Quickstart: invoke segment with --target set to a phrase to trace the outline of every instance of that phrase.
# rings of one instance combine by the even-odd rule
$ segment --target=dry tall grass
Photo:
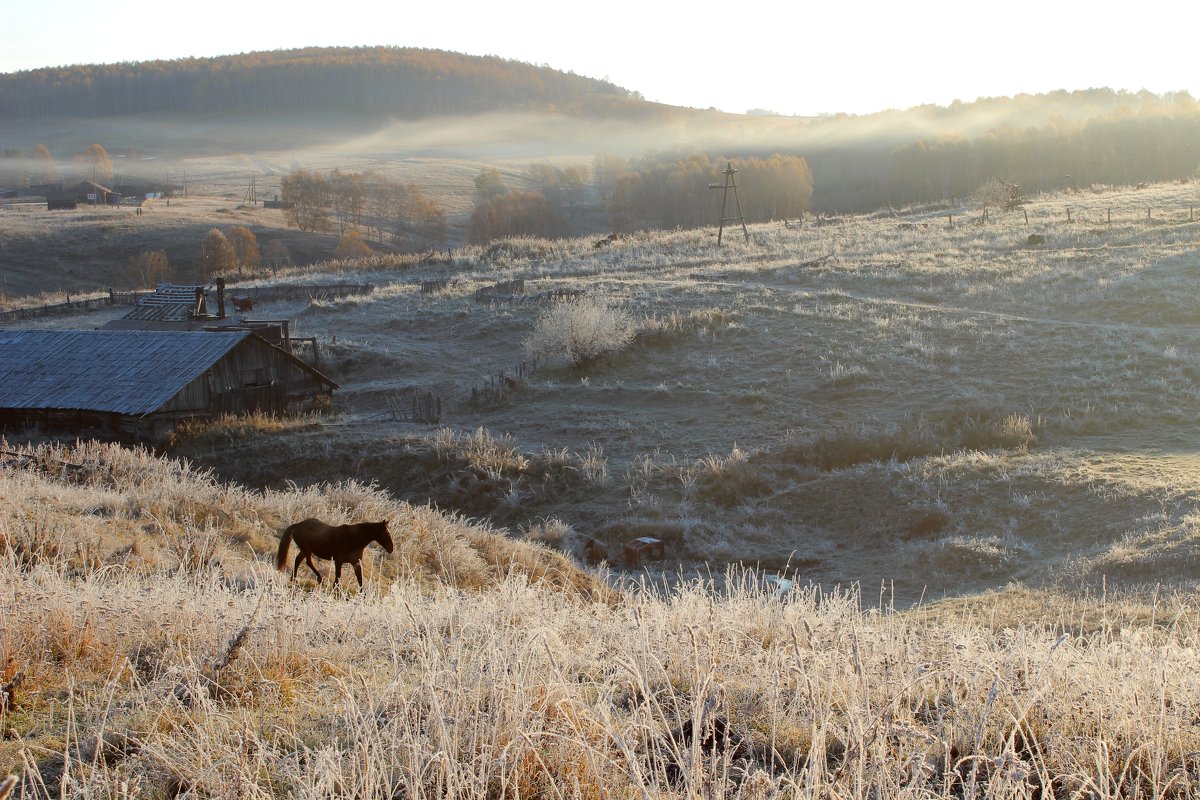
[[[209,475],[135,451],[83,444],[10,453],[0,468],[0,490],[8,502],[0,513],[0,663],[5,664],[0,770],[20,775],[14,797],[718,798],[896,798],[1195,797],[1200,783],[1200,688],[1191,669],[1199,618],[1191,596],[1156,597],[1146,601],[1060,597],[1018,590],[967,603],[898,612],[856,590],[769,592],[751,571],[664,588],[630,583],[606,603],[594,578],[539,549],[429,510],[407,507],[366,486],[349,484],[257,494],[217,483]],[[275,520],[313,514],[332,520],[383,516],[396,521],[397,553],[368,567],[368,588],[357,594],[293,585],[268,564]]]

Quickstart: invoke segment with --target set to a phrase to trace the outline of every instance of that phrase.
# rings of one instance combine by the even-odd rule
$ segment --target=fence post
[[[948,227],[951,228],[953,227],[953,215],[949,213],[948,218]]]
[[[1070,207],[1067,207],[1066,211],[1067,217],[1067,223],[1070,225],[1072,220],[1071,215],[1071,211]]]
[[[1022,208],[1022,212],[1023,211],[1025,224],[1027,227],[1028,223],[1028,214],[1027,209]]]
[[[1107,220],[1108,224],[1111,224],[1111,208],[1110,206],[1107,210]]]
[[[1150,222],[1151,220],[1151,210],[1148,206],[1147,211],[1147,221]]]

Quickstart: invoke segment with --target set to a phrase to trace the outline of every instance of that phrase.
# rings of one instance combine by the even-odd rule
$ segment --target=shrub
[[[710,455],[700,460],[695,467],[696,483],[701,496],[705,499],[725,507],[732,507],[750,498],[761,496],[770,493],[770,481],[758,465],[751,463],[746,453],[735,445],[729,456]]]
[[[574,300],[557,303],[538,319],[533,331],[524,343],[525,349],[536,358],[562,358],[577,368],[602,356],[622,350],[631,343],[635,335],[636,326],[631,314],[601,298],[585,296]]]
[[[556,518],[551,517],[533,521],[521,529],[521,536],[525,541],[532,542],[554,548],[562,548],[564,542],[573,532],[570,525]]]
[[[993,178],[972,192],[971,199],[974,204],[982,208],[990,208],[1011,209],[1019,206],[1021,202],[1019,186]]]
[[[493,264],[509,264],[518,262],[533,261],[563,255],[563,247],[547,239],[536,236],[511,236],[488,243],[481,251],[479,260]]]
[[[357,231],[350,231],[340,237],[336,253],[337,259],[355,259],[368,257],[373,254],[371,249],[367,243],[363,241]]]

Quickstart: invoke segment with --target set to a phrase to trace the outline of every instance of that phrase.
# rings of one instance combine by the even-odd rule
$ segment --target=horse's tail
[[[285,564],[288,552],[292,539],[292,531],[295,525],[291,525],[282,533],[276,557],[276,565],[278,570],[283,571],[285,568]]]

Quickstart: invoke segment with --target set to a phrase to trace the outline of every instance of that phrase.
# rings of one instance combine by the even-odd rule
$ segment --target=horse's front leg
[[[357,579],[361,590],[363,586],[363,578],[362,569],[359,561],[355,561],[352,565]]]
[[[339,584],[340,580],[340,573],[344,562],[339,561],[335,561],[335,572],[334,581],[335,587]]]

